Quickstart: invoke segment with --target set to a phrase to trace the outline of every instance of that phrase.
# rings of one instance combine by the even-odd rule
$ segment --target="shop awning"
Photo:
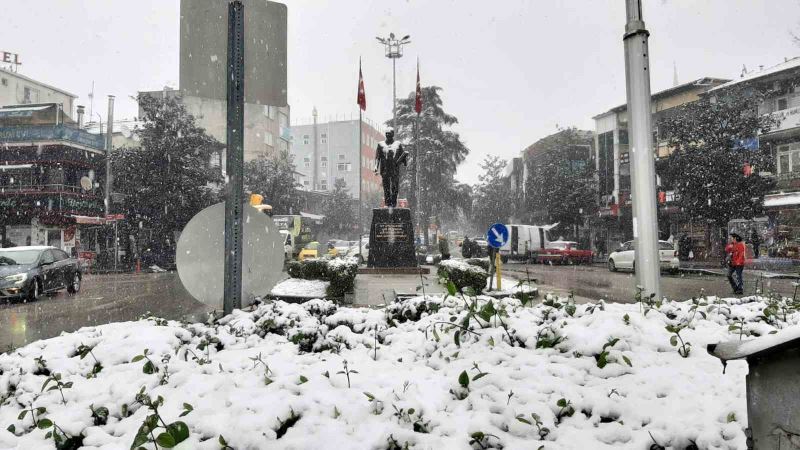
[[[800,205],[800,192],[793,192],[791,193],[787,193],[767,195],[764,198],[764,208],[778,208],[787,206],[791,206]]]
[[[304,212],[300,212],[301,217],[306,218],[313,220],[321,221],[324,220],[325,216],[323,215],[318,215]]]
[[[0,117],[30,117],[34,112],[44,110],[52,107],[54,105],[42,105],[38,106],[25,107],[5,108],[0,108]]]

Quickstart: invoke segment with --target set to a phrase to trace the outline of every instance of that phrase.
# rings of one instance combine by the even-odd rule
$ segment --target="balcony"
[[[61,141],[67,143],[72,143],[82,145],[99,151],[103,151],[105,147],[105,136],[101,134],[93,134],[80,129],[62,125],[21,125],[17,126],[0,127],[0,143],[21,142],[54,141]]]
[[[67,215],[80,215],[93,216],[103,213],[103,197],[94,191],[84,191],[81,187],[59,184],[25,185],[16,184],[0,186],[0,217],[18,217],[22,216],[31,217],[46,215],[55,215],[63,217]]]

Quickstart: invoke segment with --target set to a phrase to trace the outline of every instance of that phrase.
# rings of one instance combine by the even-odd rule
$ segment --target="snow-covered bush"
[[[488,273],[490,266],[490,262],[488,257],[483,258],[471,258],[463,260],[468,264],[479,267]]]
[[[315,300],[302,305],[279,302],[261,304],[253,311],[237,311],[213,324],[186,324],[153,318],[81,329],[0,355],[0,448],[28,449],[81,448],[93,449],[170,447],[199,449],[312,448],[382,449],[425,448],[510,448],[584,449],[695,448],[744,449],[746,445],[745,361],[729,361],[724,374],[721,362],[703,351],[707,344],[785,332],[794,333],[800,323],[796,302],[776,297],[721,298],[701,296],[685,302],[644,300],[631,304],[580,304],[548,294],[541,303],[526,307],[518,299],[454,295],[406,299],[383,309],[338,307],[329,301]]]
[[[473,265],[461,260],[443,260],[438,264],[437,274],[440,280],[445,282],[448,280],[454,284],[457,290],[461,291],[465,288],[470,287],[474,292],[479,293],[485,288],[487,280],[488,273],[480,267]]]
[[[287,269],[287,273],[293,278],[297,278],[309,280],[316,280],[329,281],[330,283],[327,289],[327,296],[338,298],[353,290],[358,269],[358,261],[354,258],[335,258],[331,259],[323,258],[317,259],[310,259],[302,261],[293,261],[288,264]]]

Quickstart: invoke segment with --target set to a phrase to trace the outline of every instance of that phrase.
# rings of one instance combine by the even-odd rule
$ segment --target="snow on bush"
[[[466,288],[470,288],[476,292],[480,292],[485,288],[488,276],[487,272],[479,266],[471,264],[463,260],[444,260],[439,263],[437,271],[438,277],[442,280],[448,280],[452,282],[459,291]]]
[[[637,304],[577,304],[551,295],[535,306],[523,306],[519,299],[431,295],[399,302],[382,310],[343,308],[323,299],[300,304],[277,302],[260,305],[251,312],[237,311],[213,324],[189,324],[153,318],[86,328],[0,355],[0,448],[33,449],[71,448],[106,449],[130,448],[235,449],[293,448],[370,449],[436,448],[449,449],[564,449],[649,448],[745,448],[746,407],[744,381],[747,363],[731,360],[724,375],[721,362],[705,353],[706,344],[767,334],[798,325],[800,315],[791,301],[775,298],[722,299],[702,296],[687,302],[658,302],[642,297]]]

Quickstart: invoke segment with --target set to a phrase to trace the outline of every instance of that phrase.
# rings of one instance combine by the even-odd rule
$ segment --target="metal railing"
[[[91,194],[93,191],[84,191],[80,186],[76,186],[61,184],[26,185],[17,184],[13,184],[11,185],[0,185],[0,194],[7,193],[39,192],[52,192],[82,194]]]

